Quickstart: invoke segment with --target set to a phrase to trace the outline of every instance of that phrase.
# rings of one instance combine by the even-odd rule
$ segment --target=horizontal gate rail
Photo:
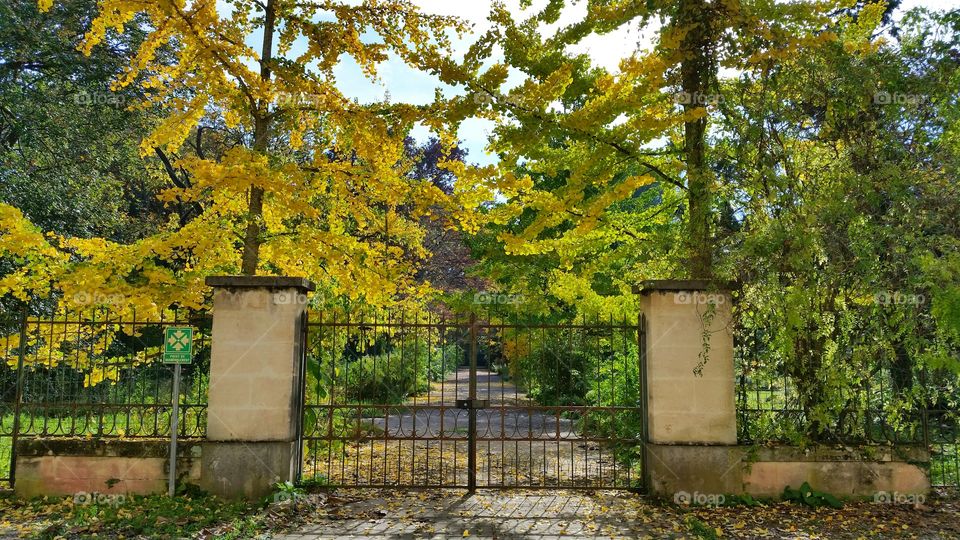
[[[457,328],[468,329],[473,325],[468,322],[448,322],[426,323],[396,322],[310,322],[307,326],[319,327],[344,328],[364,328],[368,329],[381,328],[427,328],[449,329]],[[570,330],[585,329],[607,329],[634,330],[638,329],[638,324],[559,324],[533,323],[529,324],[477,322],[476,327],[483,329],[566,329]]]

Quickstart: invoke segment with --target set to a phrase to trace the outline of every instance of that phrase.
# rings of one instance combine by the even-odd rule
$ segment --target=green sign
[[[165,331],[163,362],[167,364],[190,364],[193,356],[193,328],[189,327],[167,327]]]

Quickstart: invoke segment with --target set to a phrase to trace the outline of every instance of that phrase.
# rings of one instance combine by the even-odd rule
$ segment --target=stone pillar
[[[298,467],[297,429],[299,420],[302,365],[302,324],[308,293],[315,288],[310,281],[300,278],[256,276],[207,277],[206,284],[214,288],[212,340],[206,440],[203,445],[200,486],[209,492],[228,498],[259,498],[269,493],[276,482],[295,480]]]
[[[648,429],[648,442],[659,443],[732,444],[737,442],[731,299],[729,291],[712,289],[705,281],[646,281],[640,289],[642,310],[646,318],[646,366]]]
[[[645,375],[647,418],[647,438],[645,465],[646,481],[651,492],[669,496],[679,485],[684,489],[714,490],[720,493],[739,492],[740,470],[727,470],[739,460],[728,451],[727,445],[735,445],[737,441],[731,298],[728,285],[721,286],[700,280],[660,280],[644,282],[637,290],[642,296],[641,307],[646,319]]]

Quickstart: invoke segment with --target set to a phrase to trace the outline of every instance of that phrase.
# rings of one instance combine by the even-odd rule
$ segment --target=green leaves
[[[839,509],[843,507],[843,503],[838,499],[828,493],[817,491],[811,488],[808,482],[804,482],[799,489],[793,489],[789,486],[786,486],[782,495],[783,500],[797,502],[815,508],[823,506],[828,506]]]
[[[943,396],[956,396],[960,347],[954,329],[960,229],[952,215],[960,213],[960,189],[954,177],[960,157],[945,135],[958,127],[954,92],[942,83],[958,76],[957,64],[935,50],[958,39],[946,26],[950,16],[911,16],[903,20],[902,42],[866,43],[882,14],[874,10],[858,22],[842,19],[835,26],[837,41],[770,65],[767,72],[749,72],[727,84],[722,136],[716,137],[724,180],[737,187],[728,191],[732,206],[742,208],[739,229],[730,229],[730,257],[722,263],[746,285],[738,316],[742,336],[742,362],[760,392],[774,388],[791,414],[771,413],[749,425],[751,438],[789,438],[798,426],[806,440],[856,441],[913,436],[918,410]],[[922,54],[916,40],[926,40]]]

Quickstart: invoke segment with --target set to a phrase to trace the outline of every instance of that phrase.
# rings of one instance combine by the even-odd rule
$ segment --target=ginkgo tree
[[[590,3],[582,19],[556,29],[564,3],[554,2],[524,21],[498,7],[487,43],[503,43],[505,64],[486,68],[488,50],[478,44],[464,66],[475,71],[474,98],[499,123],[492,146],[502,154],[504,166],[529,173],[534,185],[491,211],[500,216],[473,245],[484,260],[480,271],[510,291],[531,300],[524,310],[551,310],[555,316],[610,314],[636,309],[630,287],[648,278],[737,278],[743,285],[735,313],[743,381],[783,391],[769,405],[777,423],[757,421],[758,427],[777,427],[757,436],[829,439],[877,436],[871,429],[907,429],[917,408],[952,409],[956,402],[957,342],[956,219],[956,11],[932,17],[921,12],[906,15],[898,42],[885,32],[892,5],[882,2],[679,2]],[[612,72],[571,51],[587,37],[625,27],[644,28],[652,38],[649,47],[626,56]],[[507,88],[507,63],[525,76],[520,85]],[[802,417],[775,414],[786,407],[802,410]],[[890,395],[866,393],[870,387],[893,388]]]
[[[416,271],[426,256],[424,220],[440,220],[445,227],[476,230],[485,217],[477,210],[496,193],[512,193],[508,176],[477,176],[445,192],[429,180],[408,174],[413,164],[403,142],[417,122],[430,127],[451,150],[455,144],[440,105],[418,106],[383,101],[361,105],[341,92],[334,70],[348,56],[370,80],[378,78],[378,64],[395,57],[415,69],[435,72],[449,53],[449,36],[464,29],[456,19],[425,14],[405,0],[355,2],[275,0],[102,0],[78,49],[86,55],[110,42],[134,26],[143,40],[127,67],[113,82],[113,90],[144,96],[136,106],[159,112],[160,119],[138,144],[141,156],[166,175],[169,185],[155,194],[170,209],[169,220],[155,233],[127,243],[96,237],[79,237],[38,229],[20,209],[0,202],[0,254],[14,269],[0,277],[0,294],[25,301],[54,298],[58,314],[70,309],[87,318],[91,305],[108,304],[111,320],[153,321],[169,315],[170,307],[197,309],[206,306],[210,295],[203,278],[213,274],[267,274],[304,276],[317,282],[320,301],[334,302],[345,298],[376,306],[420,303],[430,291],[430,284],[416,279]],[[51,368],[66,362],[86,373],[85,385],[117,380],[120,372],[102,369],[116,333],[137,333],[144,329],[112,324],[43,334],[28,328],[26,344],[16,334],[6,337],[7,351],[30,350],[27,362]],[[137,364],[157,358],[153,349],[138,352]],[[40,9],[53,9],[54,1],[40,0]],[[15,367],[15,353],[6,360]]]
[[[496,192],[511,192],[503,176],[458,183],[451,194],[407,174],[411,161],[404,153],[404,139],[416,122],[429,126],[448,143],[454,142],[438,112],[446,107],[383,102],[362,105],[347,97],[338,86],[334,69],[348,55],[370,79],[377,79],[378,64],[392,57],[420,70],[436,70],[449,48],[449,35],[464,29],[454,18],[424,14],[405,0],[352,2],[275,0],[103,0],[79,49],[87,54],[145,15],[149,31],[126,70],[115,79],[114,89],[139,85],[145,97],[141,106],[158,108],[166,114],[140,142],[141,155],[161,160],[173,182],[157,196],[172,207],[184,208],[159,233],[126,245],[97,238],[66,237],[36,229],[16,208],[0,204],[0,255],[17,260],[18,269],[0,279],[0,293],[21,297],[62,294],[63,299],[123,296],[125,304],[114,309],[135,309],[145,317],[173,304],[193,308],[203,305],[206,293],[202,277],[215,273],[264,273],[307,276],[318,282],[323,293],[380,304],[419,297],[429,286],[412,280],[417,261],[424,259],[422,218],[443,219],[451,226],[476,229],[482,217],[475,209]],[[174,62],[158,62],[158,51],[173,51]],[[41,9],[49,9],[55,0],[40,0]]]
[[[549,256],[555,261],[545,288],[564,303],[603,305],[595,281],[612,281],[604,295],[629,295],[630,287],[641,280],[660,277],[719,278],[713,256],[721,249],[716,230],[725,210],[718,194],[727,187],[720,185],[710,161],[709,122],[722,98],[718,77],[721,68],[748,72],[766,70],[771,63],[835,40],[836,17],[853,2],[790,3],[684,0],[677,2],[586,2],[585,14],[562,26],[560,17],[577,3],[553,1],[521,21],[504,6],[496,3],[491,14],[492,29],[475,44],[459,67],[470,78],[468,96],[480,113],[498,121],[491,147],[501,155],[501,171],[521,171],[539,181],[492,211],[494,223],[509,225],[496,233],[507,256]],[[589,38],[625,29],[631,29],[639,36],[651,36],[649,44],[626,54],[614,70],[602,68],[589,55],[575,52]],[[645,264],[612,265],[614,254]],[[493,62],[494,43],[503,47],[503,62]],[[679,221],[683,229],[664,226]],[[520,84],[511,84],[521,74]]]

